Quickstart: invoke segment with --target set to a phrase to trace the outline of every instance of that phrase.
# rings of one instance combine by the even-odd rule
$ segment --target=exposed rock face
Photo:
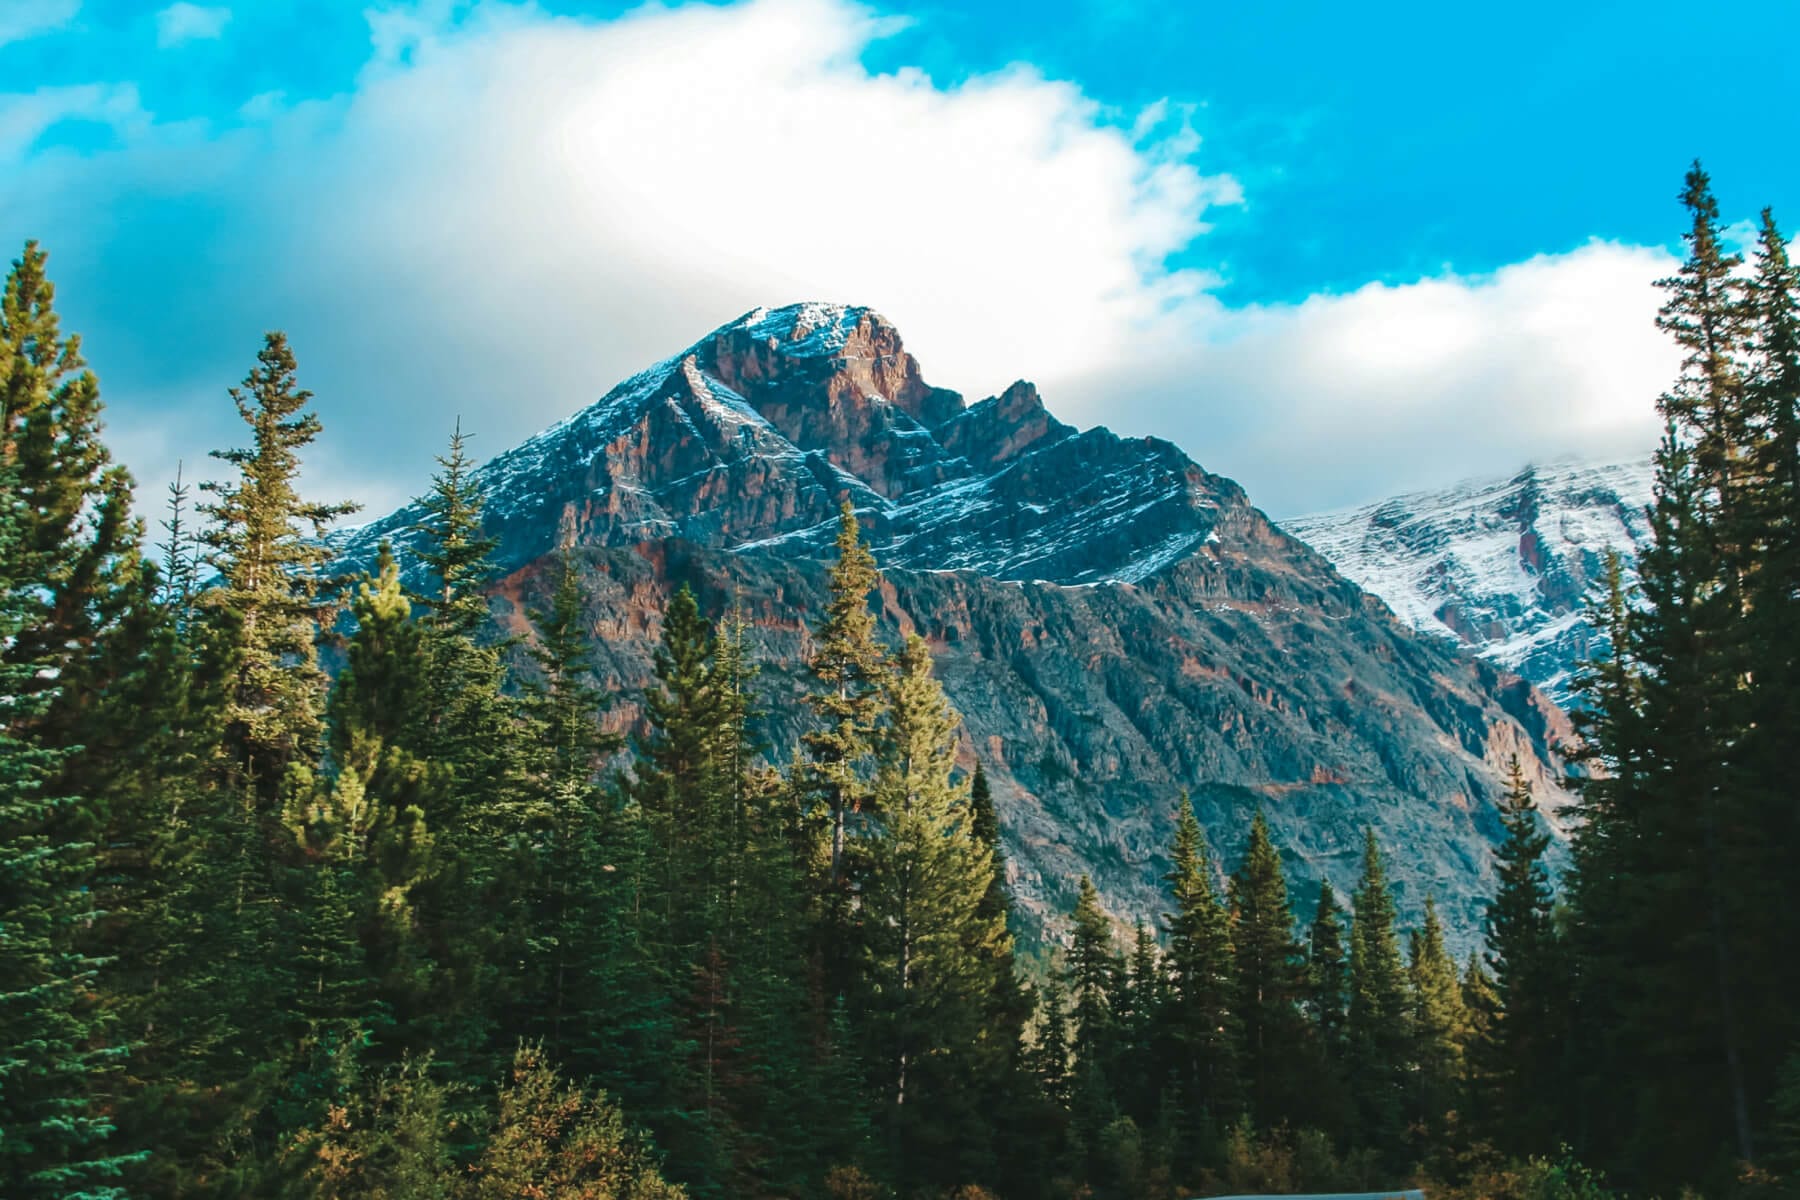
[[[1563,463],[1529,467],[1510,479],[1471,481],[1444,490],[1403,495],[1356,509],[1288,520],[1284,527],[1325,555],[1341,572],[1384,600],[1401,619],[1422,631],[1462,643],[1489,660],[1532,681],[1566,707],[1573,699],[1570,689],[1577,665],[1603,648],[1604,640],[1583,617],[1587,593],[1602,578],[1606,553],[1619,552],[1628,573],[1650,535],[1645,511],[1651,500],[1653,468],[1646,460],[1604,465]]]
[[[1403,910],[1415,913],[1431,891],[1466,941],[1490,885],[1500,768],[1517,752],[1555,804],[1564,716],[1525,682],[1407,629],[1310,549],[1269,523],[1234,482],[1205,472],[1171,444],[1058,423],[1026,382],[974,405],[926,383],[892,327],[869,309],[804,305],[748,314],[483,468],[478,476],[505,577],[493,589],[496,621],[515,632],[543,593],[554,548],[570,543],[587,579],[601,675],[623,697],[613,719],[635,721],[664,602],[685,581],[713,612],[741,601],[763,636],[772,745],[792,746],[806,718],[798,703],[809,624],[824,607],[825,565],[840,497],[853,500],[887,576],[879,603],[889,636],[915,629],[931,640],[947,690],[966,718],[965,762],[988,764],[1010,850],[1014,889],[1028,915],[1042,920],[1066,910],[1080,872],[1091,872],[1115,914],[1126,919],[1159,914],[1175,796],[1188,787],[1224,860],[1235,863],[1252,809],[1261,804],[1287,850],[1297,911],[1308,917],[1319,877],[1350,886],[1365,824],[1393,851]],[[349,562],[369,561],[383,536],[405,549],[417,512],[408,508],[354,532],[343,545]]]

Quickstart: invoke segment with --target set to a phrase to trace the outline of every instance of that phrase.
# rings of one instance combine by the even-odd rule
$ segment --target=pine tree
[[[1039,1024],[1033,1056],[1033,1064],[1040,1084],[1047,1096],[1057,1103],[1067,1104],[1070,1096],[1070,1081],[1069,1074],[1072,1040],[1069,1032],[1064,990],[1060,979],[1053,976],[1044,986],[1039,1005]]]
[[[1118,1099],[1123,1110],[1135,1120],[1145,1125],[1155,1118],[1166,1073],[1162,1052],[1161,1022],[1169,998],[1161,952],[1154,930],[1141,919],[1136,925],[1125,964],[1117,1016],[1119,1039],[1117,1071]]]
[[[0,297],[0,468],[7,470],[16,504],[12,542],[19,584],[27,582],[40,594],[38,610],[0,650],[4,662],[38,667],[20,681],[27,690],[54,690],[53,704],[29,710],[30,721],[50,726],[59,745],[77,746],[95,729],[71,713],[107,682],[94,666],[106,653],[106,642],[132,601],[142,529],[130,516],[131,478],[111,457],[100,436],[101,409],[98,380],[82,358],[78,335],[63,336],[54,306],[55,290],[45,273],[48,255],[34,242],[27,242],[21,257],[13,262]]]
[[[810,759],[806,779],[824,806],[825,867],[820,885],[823,899],[820,934],[821,967],[827,995],[840,994],[847,988],[853,954],[850,929],[852,822],[867,806],[872,795],[868,775],[875,727],[881,710],[887,655],[875,639],[875,619],[867,600],[880,580],[872,554],[863,543],[854,510],[846,499],[841,506],[836,559],[830,574],[830,603],[814,635],[815,650],[809,666],[819,687],[808,696],[808,704],[825,727],[802,735]]]
[[[315,972],[317,998],[312,1019],[366,1035],[376,1019],[377,988],[383,996],[383,1016],[423,1017],[436,1001],[433,964],[416,925],[414,890],[432,867],[434,817],[442,819],[448,772],[420,755],[430,700],[422,635],[399,581],[398,568],[384,543],[376,577],[361,584],[351,607],[356,626],[329,704],[327,769],[302,809],[289,820],[309,856],[307,875],[319,897],[307,915],[325,922],[311,941],[327,959]],[[333,976],[340,995],[326,998],[326,979]]]
[[[485,591],[495,571],[490,558],[497,542],[482,533],[480,496],[459,422],[427,493],[414,502],[424,515],[413,528],[413,549],[425,570],[419,632],[427,703],[421,715],[419,754],[447,776],[427,821],[433,840],[428,872],[412,889],[415,924],[435,970],[433,1008],[420,1019],[421,1036],[433,1046],[435,1069],[475,1086],[503,1064],[504,1044],[493,1044],[490,1037],[501,929],[492,914],[512,908],[520,881],[506,854],[495,851],[515,842],[526,822],[529,788],[521,788],[521,716],[503,691],[506,675],[502,653],[509,643],[488,638],[489,612]]]
[[[1321,1043],[1329,1057],[1341,1057],[1345,1030],[1348,984],[1343,929],[1343,911],[1328,880],[1321,879],[1314,920],[1310,927],[1308,941],[1308,1009]]]
[[[1305,1033],[1298,1008],[1304,989],[1303,960],[1293,934],[1294,925],[1280,859],[1260,809],[1253,818],[1244,862],[1229,884],[1236,991],[1234,1006],[1243,1039],[1239,1058],[1254,1120],[1269,1126],[1294,1109],[1306,1085]]]
[[[164,536],[161,570],[163,591],[160,599],[169,611],[177,634],[186,634],[192,622],[194,601],[200,589],[199,568],[199,547],[195,532],[189,525],[189,501],[192,491],[182,479],[182,465],[178,463],[175,479],[168,485],[167,517],[161,522]]]
[[[1659,324],[1685,352],[1680,374],[1658,403],[1666,424],[1650,518],[1653,540],[1640,555],[1636,596],[1614,586],[1603,613],[1612,651],[1583,681],[1594,714],[1583,723],[1591,755],[1602,769],[1586,786],[1573,892],[1584,1040],[1595,1070],[1581,1109],[1603,1151],[1635,1181],[1670,1189],[1722,1168],[1717,1147],[1729,1143],[1740,1160],[1753,1161],[1755,1110],[1774,1086],[1774,1047],[1793,1032],[1793,1019],[1762,999],[1781,990],[1776,964],[1785,960],[1784,906],[1768,849],[1766,786],[1758,780],[1758,681],[1769,678],[1757,620],[1768,516],[1760,446],[1769,433],[1755,382],[1765,374],[1758,346],[1757,287],[1739,277],[1737,256],[1726,253],[1709,179],[1696,163],[1681,194],[1690,218],[1687,260],[1665,289]]]
[[[273,798],[290,766],[308,764],[319,752],[326,679],[317,663],[316,642],[333,609],[333,600],[319,596],[324,583],[317,574],[331,553],[319,538],[334,520],[357,510],[354,504],[303,501],[297,489],[301,451],[321,433],[321,421],[305,408],[313,396],[297,386],[297,363],[284,335],[271,331],[242,385],[229,391],[238,413],[252,431],[252,448],[212,452],[239,472],[236,480],[201,484],[215,499],[201,509],[213,521],[202,537],[220,581],[201,598],[208,609],[230,613],[230,628],[238,641],[237,676],[229,704],[231,765],[265,802]]]
[[[96,847],[82,836],[78,800],[49,791],[61,768],[62,752],[24,733],[55,696],[32,685],[38,670],[29,660],[0,661],[0,1048],[0,1184],[8,1197],[122,1196],[112,1183],[126,1163],[107,1144],[114,1127],[95,1102],[100,1078],[120,1052],[108,1045],[107,1014],[93,993],[103,963],[82,952],[78,944],[80,926],[98,917],[88,893]],[[35,579],[13,573],[33,558],[20,552],[28,498],[20,493],[10,464],[0,463],[0,646],[30,644],[46,618],[45,588]]]
[[[1433,897],[1427,896],[1423,925],[1409,937],[1408,972],[1411,996],[1411,1025],[1415,1082],[1412,1116],[1430,1140],[1442,1135],[1450,1113],[1458,1108],[1464,1069],[1463,1051],[1468,1038],[1469,1017],[1463,1001],[1456,965],[1447,948]]]
[[[618,869],[635,863],[608,862],[598,771],[605,758],[620,748],[620,738],[603,730],[598,721],[607,699],[589,679],[591,648],[586,629],[581,585],[572,550],[564,549],[555,566],[555,583],[549,607],[530,611],[536,637],[529,650],[537,674],[523,681],[522,713],[529,740],[520,787],[526,800],[519,814],[520,927],[516,930],[525,978],[499,985],[515,992],[516,1017],[507,1023],[562,1062],[578,1051],[594,1054],[601,1047],[584,1041],[593,1028],[591,1004],[625,1002],[624,994],[604,994],[595,976],[626,936],[619,923],[631,874]],[[642,992],[642,982],[623,988],[615,978],[611,992]]]
[[[645,694],[645,715],[650,732],[640,740],[631,794],[643,814],[651,858],[645,886],[646,908],[657,927],[651,938],[672,956],[666,967],[680,977],[695,963],[704,947],[724,932],[725,892],[732,868],[728,800],[724,793],[723,763],[718,756],[726,697],[716,676],[717,639],[690,590],[684,586],[673,595],[664,616],[662,640],[652,661],[658,685]]]
[[[1501,1004],[1492,979],[1486,970],[1481,951],[1470,951],[1459,982],[1466,1023],[1462,1048],[1464,1065],[1463,1094],[1468,1127],[1488,1139],[1503,1117],[1497,1105],[1489,1074],[1494,1058],[1493,1049],[1494,1028]],[[1565,1079],[1565,1088],[1574,1081]]]
[[[492,804],[498,783],[509,767],[501,686],[504,674],[498,647],[483,641],[490,617],[484,590],[496,571],[490,559],[498,541],[481,530],[481,500],[459,421],[427,494],[414,502],[424,514],[411,531],[417,535],[416,554],[427,572],[422,629],[428,691],[434,700],[426,721],[424,746],[430,758],[452,768],[458,780],[457,806]]]
[[[1395,933],[1396,908],[1387,880],[1382,854],[1372,830],[1366,830],[1362,875],[1355,896],[1349,960],[1350,998],[1346,1023],[1347,1057],[1364,1143],[1392,1156],[1398,1152],[1402,1133],[1410,1034],[1405,973]]]
[[[1496,1141],[1520,1154],[1549,1145],[1557,1134],[1555,1098],[1565,1062],[1560,1034],[1568,982],[1559,968],[1560,950],[1552,912],[1552,892],[1543,859],[1552,839],[1540,826],[1532,790],[1516,757],[1510,761],[1507,790],[1500,813],[1507,836],[1495,853],[1499,887],[1487,911],[1487,966],[1491,971],[1495,1006],[1486,1040],[1488,1057],[1479,1065],[1498,1126]]]
[[[1111,1000],[1122,965],[1115,948],[1111,920],[1100,906],[1098,892],[1086,873],[1081,878],[1072,918],[1067,984],[1074,1001],[1075,1030],[1074,1051],[1079,1068],[1092,1068],[1102,1082],[1110,1071],[1117,1038]]]
[[[878,1070],[877,1086],[892,1102],[895,1159],[904,1183],[924,1177],[946,1184],[971,1178],[986,1156],[987,1115],[979,1111],[976,1052],[985,1028],[985,989],[992,984],[991,965],[1006,935],[1003,919],[981,913],[993,878],[992,854],[974,832],[967,780],[954,778],[960,718],[945,699],[923,638],[908,637],[888,678],[886,719],[878,743],[875,795],[878,827],[868,846],[869,868],[862,898],[869,947],[865,974],[876,1044],[866,1060]]]
[[[1163,916],[1169,942],[1167,960],[1170,993],[1167,1022],[1175,1051],[1177,1087],[1181,1109],[1205,1131],[1220,1132],[1238,1114],[1240,1095],[1236,1048],[1241,1044],[1233,1001],[1236,988],[1229,914],[1215,889],[1213,863],[1189,796],[1184,792],[1178,802],[1171,871],[1166,878],[1174,901],[1174,911]]]

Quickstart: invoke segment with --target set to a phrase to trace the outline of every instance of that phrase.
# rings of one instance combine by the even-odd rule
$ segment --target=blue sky
[[[1794,9],[1776,0],[1694,7],[1655,3],[1182,5],[1094,0],[858,6],[842,0],[756,0],[740,5],[239,3],[163,5],[117,0],[0,0],[0,241],[45,240],[68,315],[101,373],[122,453],[147,483],[233,435],[224,388],[244,372],[262,327],[288,327],[329,428],[314,478],[379,507],[417,491],[454,413],[495,452],[752,304],[815,296],[873,304],[895,318],[934,380],[977,396],[1030,376],[1067,417],[1171,437],[1281,516],[1558,454],[1621,455],[1650,444],[1652,399],[1670,360],[1646,326],[1681,216],[1672,199],[1688,159],[1704,156],[1734,222],[1769,202],[1800,222],[1800,156],[1767,152],[1800,134],[1789,78]]]

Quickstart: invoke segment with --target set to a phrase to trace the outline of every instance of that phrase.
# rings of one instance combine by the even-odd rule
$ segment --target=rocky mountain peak
[[[581,570],[600,683],[620,696],[613,720],[633,721],[668,595],[685,582],[711,613],[737,603],[759,629],[771,745],[792,746],[808,724],[801,694],[809,617],[824,609],[826,566],[841,499],[854,504],[886,576],[878,603],[885,638],[917,631],[931,642],[948,693],[965,718],[964,766],[987,765],[1007,835],[1012,882],[1025,912],[1046,923],[1067,909],[1073,879],[1089,872],[1121,918],[1159,912],[1175,796],[1189,789],[1223,857],[1235,857],[1251,811],[1261,806],[1286,846],[1297,896],[1322,877],[1349,884],[1366,825],[1391,845],[1435,846],[1400,869],[1403,908],[1434,893],[1457,930],[1473,931],[1486,893],[1500,769],[1519,753],[1555,808],[1562,716],[1524,682],[1402,628],[1312,551],[1269,523],[1233,481],[1207,472],[1172,443],[1059,422],[1028,381],[973,404],[928,382],[891,324],[866,307],[808,304],[752,311],[615,387],[600,400],[478,469],[473,478],[502,574],[489,598],[497,625],[524,635],[564,552]],[[367,566],[386,538],[419,583],[412,505],[347,535],[339,567]]]

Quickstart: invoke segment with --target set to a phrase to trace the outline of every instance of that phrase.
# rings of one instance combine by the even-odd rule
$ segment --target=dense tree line
[[[490,543],[460,428],[422,502],[417,570],[404,574],[388,552],[360,579],[331,578],[324,532],[351,508],[301,494],[301,456],[321,432],[285,338],[271,333],[232,399],[247,431],[197,505],[179,479],[153,540],[100,436],[99,384],[57,322],[44,252],[29,243],[7,279],[0,324],[0,1195],[32,1197],[1172,1197],[1202,1191],[1388,1186],[1422,1177],[1452,1195],[1590,1196],[1601,1186],[1576,1157],[1643,1192],[1777,1188],[1800,1164],[1794,905],[1783,903],[1784,851],[1800,843],[1782,733],[1795,727],[1800,617],[1800,287],[1768,215],[1751,272],[1726,254],[1704,174],[1689,176],[1690,260],[1668,288],[1663,324],[1690,354],[1664,405],[1655,526],[1635,587],[1617,569],[1601,609],[1612,651],[1588,673],[1588,772],[1573,873],[1560,901],[1544,859],[1551,837],[1520,764],[1511,764],[1484,949],[1458,963],[1429,900],[1418,929],[1401,929],[1383,850],[1369,834],[1348,905],[1326,884],[1297,911],[1279,847],[1259,812],[1237,864],[1219,863],[1186,795],[1176,800],[1164,909],[1124,926],[1085,877],[1072,892],[1066,940],[1031,965],[1018,956],[994,796],[918,636],[884,645],[870,600],[881,578],[847,504],[808,663],[812,728],[797,746],[761,745],[755,644],[742,612],[708,613],[685,586],[669,599],[639,729],[623,740],[603,723],[577,547],[559,551],[520,641],[501,640],[489,618]]]

